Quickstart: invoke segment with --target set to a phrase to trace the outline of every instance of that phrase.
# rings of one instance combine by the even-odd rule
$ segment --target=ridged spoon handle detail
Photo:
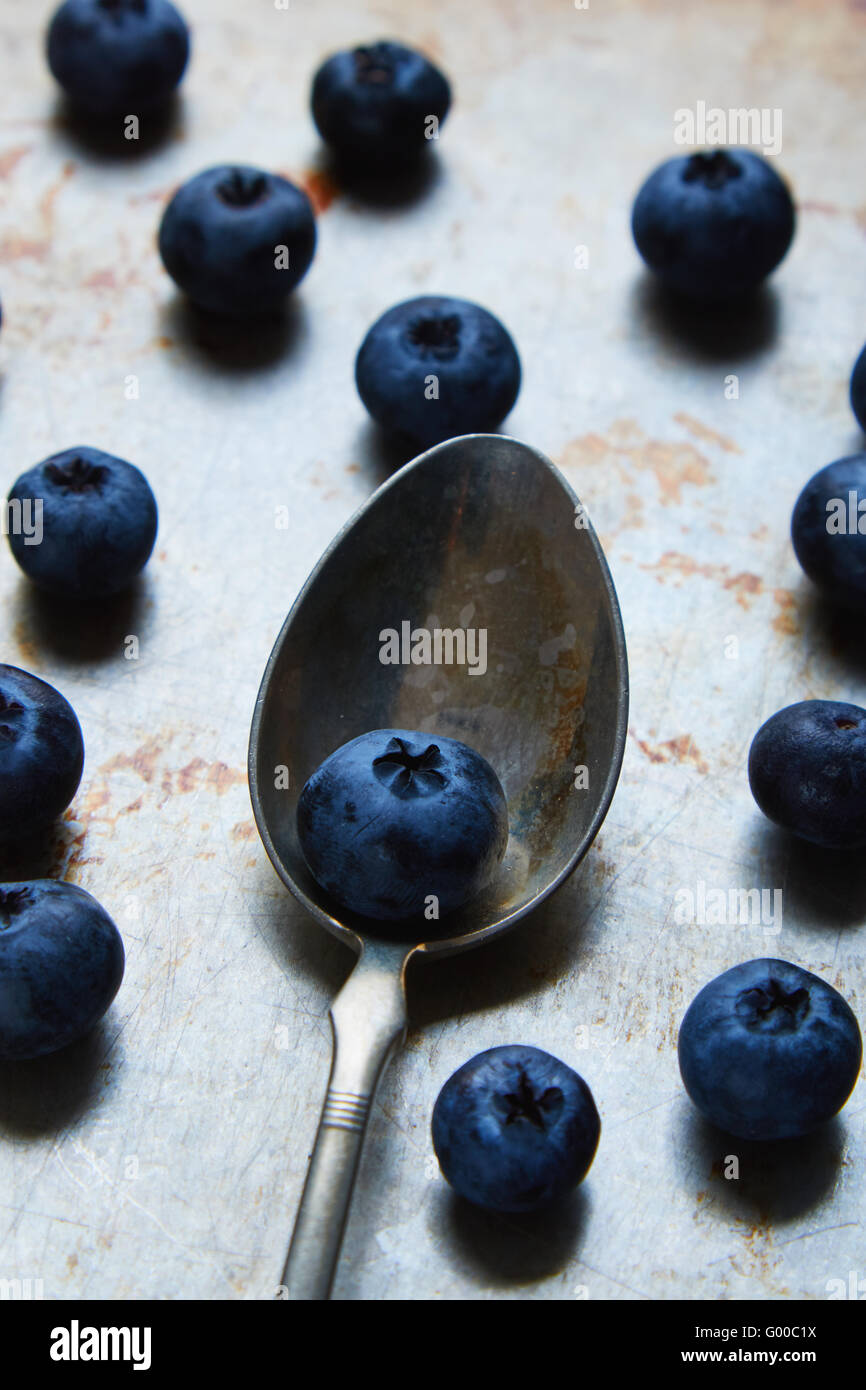
[[[407,1024],[403,970],[408,949],[368,941],[353,971],[332,1005],[333,1058],[329,1083],[283,1275],[283,1285],[291,1300],[325,1300],[329,1298],[372,1104],[378,1083],[393,1052],[403,1040]]]

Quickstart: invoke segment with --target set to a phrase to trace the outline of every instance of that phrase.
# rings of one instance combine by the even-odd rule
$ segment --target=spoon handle
[[[406,950],[367,941],[347,982],[334,1000],[330,1013],[333,1036],[333,1056],[328,1088],[281,1282],[291,1300],[328,1300],[344,1232],[368,1120],[376,1088],[394,1048],[403,1042],[407,1025],[404,974]]]

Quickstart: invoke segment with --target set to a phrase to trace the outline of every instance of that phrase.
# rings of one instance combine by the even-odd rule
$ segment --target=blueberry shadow
[[[183,139],[185,132],[185,114],[182,98],[175,92],[164,104],[150,111],[138,113],[139,124],[138,139],[127,139],[125,133],[127,128],[125,115],[97,117],[80,110],[63,95],[58,98],[52,122],[55,133],[68,141],[91,158],[105,162],[134,161],[149,156],[170,142]]]
[[[213,367],[232,373],[254,372],[275,364],[295,352],[309,335],[309,321],[304,303],[292,295],[283,309],[271,317],[258,317],[251,319],[228,318],[212,314],[198,308],[180,293],[162,308],[163,335],[181,342]]]
[[[428,1221],[437,1245],[445,1247],[446,1254],[454,1265],[466,1268],[480,1283],[501,1288],[530,1284],[559,1274],[574,1257],[588,1218],[590,1202],[580,1188],[563,1200],[540,1212],[515,1215],[495,1214],[474,1206],[452,1192],[442,1179],[429,1208]]]
[[[354,444],[353,457],[357,455],[363,469],[376,488],[386,481],[400,468],[434,446],[430,444],[421,444],[406,436],[386,431],[374,421],[368,420],[361,428]],[[488,428],[478,432],[490,434],[508,434],[503,428],[492,429]]]
[[[862,682],[866,677],[866,643],[864,639],[864,615],[834,603],[804,577],[796,596],[799,614],[804,626],[803,642],[818,649],[840,667],[840,674],[850,679],[855,678]],[[853,703],[863,703],[854,695]]]
[[[718,305],[695,303],[666,289],[648,270],[637,282],[633,291],[633,311],[639,323],[674,350],[686,350],[712,362],[729,362],[733,359],[745,359],[767,350],[778,336],[780,315],[779,300],[773,288],[764,284],[750,296],[729,304]]]
[[[380,486],[398,470],[422,451],[420,446],[405,437],[388,432],[372,420],[368,420],[361,428],[353,448],[352,457],[357,457],[364,472],[369,478],[374,487]]]
[[[27,1061],[0,1061],[0,1142],[5,1138],[29,1139],[67,1128],[89,1111],[106,1100],[117,1081],[117,1072],[122,1064],[122,1054],[118,1065],[105,1061],[110,1050],[117,1059],[117,1045],[113,1041],[116,1030],[104,1019],[88,1035],[55,1053]]]
[[[48,650],[53,656],[69,662],[100,662],[123,659],[125,639],[132,634],[141,639],[147,623],[146,614],[153,605],[148,578],[143,574],[138,576],[127,590],[109,599],[88,601],[74,600],[47,593],[22,578],[14,599],[14,623],[23,657],[28,651]]]
[[[749,1141],[732,1136],[705,1121],[683,1096],[681,1104],[688,1109],[676,1147],[681,1162],[688,1156],[690,1183],[695,1181],[695,1167],[702,1190],[718,1210],[718,1219],[724,1222],[732,1217],[755,1227],[784,1225],[815,1207],[833,1191],[845,1148],[845,1129],[838,1116],[803,1138],[766,1142]],[[738,1159],[739,1175],[735,1178],[725,1176],[731,1155]]]
[[[61,818],[50,825],[17,840],[8,841],[0,846],[0,882],[5,883],[47,878],[62,878],[67,863],[76,843],[76,821]],[[81,835],[80,827],[77,833]]]
[[[836,850],[820,847],[791,834],[766,820],[757,831],[757,849],[761,862],[764,881],[782,885],[784,913],[786,905],[795,909],[798,924],[829,931],[855,926],[866,921],[866,858],[862,849]],[[767,936],[765,954],[772,956],[780,955],[779,936]]]
[[[442,176],[439,160],[427,144],[418,158],[389,170],[373,168],[326,150],[319,161],[321,171],[338,192],[367,207],[381,211],[408,209],[432,195]]]

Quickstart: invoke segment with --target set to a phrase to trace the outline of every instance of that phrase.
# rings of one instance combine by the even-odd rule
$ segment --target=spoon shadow
[[[407,979],[411,1029],[425,1030],[448,1018],[496,1009],[524,1000],[566,974],[580,957],[580,930],[575,930],[575,923],[585,925],[591,912],[590,891],[592,850],[585,861],[561,888],[500,939],[493,940],[466,954],[442,957],[413,957]]]

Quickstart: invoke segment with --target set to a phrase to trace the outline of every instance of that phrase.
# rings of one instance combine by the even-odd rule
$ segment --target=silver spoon
[[[305,584],[275,641],[257,699],[250,737],[249,778],[255,819],[266,851],[283,882],[320,923],[350,946],[359,958],[331,1008],[334,1047],[330,1079],[282,1281],[292,1299],[329,1298],[371,1105],[387,1060],[406,1031],[405,971],[410,957],[466,951],[512,926],[564,882],[587,851],[609,808],[623,758],[628,706],[627,659],[618,602],[601,547],[572,489],[545,456],[510,437],[477,434],[446,441],[403,467],[386,482],[336,537]],[[400,930],[350,914],[331,901],[312,878],[300,853],[295,823],[297,799],[305,780],[328,754],[360,733],[391,726],[458,738],[481,752],[497,771],[508,800],[510,841],[497,879],[484,894],[448,918]],[[410,665],[380,663],[381,632],[419,627],[476,630],[475,675],[467,664]],[[480,629],[487,631],[486,671],[480,671]]]

